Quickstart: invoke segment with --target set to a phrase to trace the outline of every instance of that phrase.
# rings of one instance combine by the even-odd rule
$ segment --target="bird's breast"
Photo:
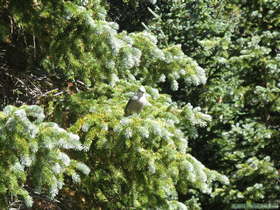
[[[147,104],[149,102],[147,101],[145,96],[143,96],[138,100],[139,102],[139,104],[140,102],[143,106]]]

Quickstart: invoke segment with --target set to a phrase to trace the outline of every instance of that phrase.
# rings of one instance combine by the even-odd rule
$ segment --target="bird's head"
[[[145,88],[142,86],[138,89],[137,95],[138,97],[142,97],[146,92]]]

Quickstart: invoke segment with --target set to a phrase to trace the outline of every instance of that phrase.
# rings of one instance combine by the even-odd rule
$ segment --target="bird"
[[[146,91],[144,87],[142,85],[138,90],[135,95],[130,98],[126,106],[124,112],[125,110],[125,115],[123,116],[127,116],[131,115],[135,113],[140,113],[142,111],[143,107],[149,103],[146,98]]]

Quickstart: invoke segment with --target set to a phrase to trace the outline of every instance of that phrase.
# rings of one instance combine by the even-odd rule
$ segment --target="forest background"
[[[147,1],[131,0],[0,0],[0,111],[0,209],[193,209],[231,209],[234,204],[279,204],[280,184],[279,174],[280,164],[280,2],[276,0],[151,0]],[[131,96],[142,86],[146,87],[149,103],[140,114],[124,117],[124,107]]]

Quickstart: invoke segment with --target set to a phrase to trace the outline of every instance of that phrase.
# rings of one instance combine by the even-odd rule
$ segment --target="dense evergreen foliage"
[[[89,174],[90,170],[85,164],[70,159],[68,155],[62,151],[65,149],[73,149],[81,151],[85,149],[79,140],[79,136],[70,133],[59,127],[56,123],[48,122],[43,122],[45,116],[42,109],[36,105],[30,106],[25,105],[19,108],[12,106],[6,106],[2,113],[0,111],[0,120],[1,130],[0,128],[1,164],[0,168],[1,176],[0,187],[1,197],[0,205],[2,209],[10,205],[10,206],[19,199],[24,199],[26,206],[31,208],[33,201],[27,189],[32,187],[35,193],[47,193],[50,198],[54,198],[58,193],[64,184],[64,173],[72,177],[75,182],[80,182],[80,175],[76,173],[76,168],[86,174]]]
[[[279,69],[280,65],[279,13],[280,3],[276,1],[260,1],[190,1],[162,2],[154,12],[158,14],[150,27],[158,36],[163,47],[169,43],[181,44],[185,53],[195,59],[207,72],[207,84],[201,88],[189,90],[183,86],[179,92],[171,94],[179,100],[197,105],[214,118],[207,128],[200,130],[198,139],[191,141],[192,153],[208,166],[225,174],[230,178],[230,185],[218,190],[213,194],[215,198],[204,198],[203,205],[207,209],[220,207],[227,210],[232,203],[253,202],[265,203],[276,201],[280,191],[278,170],[280,166],[279,152],[280,92],[280,87],[279,83],[280,75]]]
[[[33,205],[33,209],[144,209],[230,209],[231,204],[250,202],[266,203],[277,199],[280,192],[278,170],[280,166],[279,152],[280,125],[280,31],[280,3],[272,0],[243,1],[189,0],[184,1],[122,0],[115,1],[95,0],[26,0],[22,2],[14,0],[0,0],[0,106],[3,110],[0,114],[0,208],[25,208]],[[149,103],[140,114],[124,117],[124,109],[128,100],[141,85],[146,88]]]

